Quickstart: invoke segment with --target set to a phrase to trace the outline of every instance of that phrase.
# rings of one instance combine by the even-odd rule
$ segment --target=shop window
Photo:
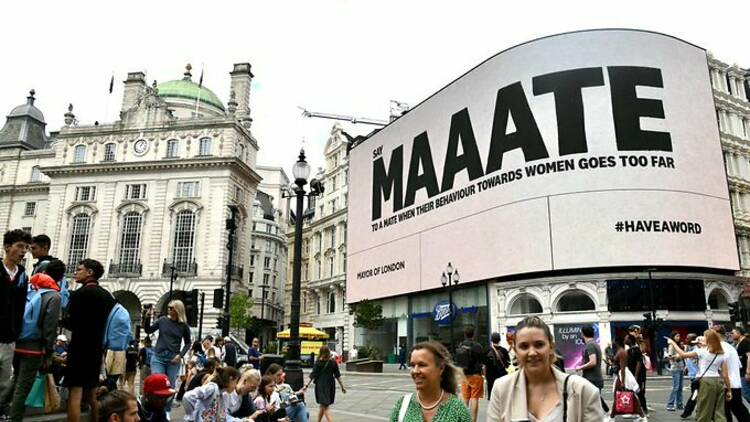
[[[512,305],[510,309],[510,315],[534,314],[542,313],[542,307],[540,303],[534,296],[525,293],[516,298]]]
[[[585,293],[579,290],[575,290],[565,293],[559,300],[557,306],[557,311],[560,312],[589,311],[595,310],[595,305],[593,300]]]
[[[709,296],[708,300],[708,304],[711,310],[728,310],[728,300],[725,294],[718,290],[713,290]]]

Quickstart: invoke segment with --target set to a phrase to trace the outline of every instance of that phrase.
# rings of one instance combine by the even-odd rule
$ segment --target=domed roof
[[[223,111],[225,110],[224,106],[221,101],[211,90],[192,81],[191,77],[190,68],[188,68],[183,79],[165,82],[157,85],[157,95],[163,99],[174,98],[196,101],[197,100],[201,102],[218,108]]]
[[[42,123],[46,123],[43,115],[42,111],[37,108],[34,104],[35,98],[35,91],[31,90],[26,104],[20,105],[11,110],[11,111],[7,116],[8,118],[17,117],[24,117],[28,116]]]

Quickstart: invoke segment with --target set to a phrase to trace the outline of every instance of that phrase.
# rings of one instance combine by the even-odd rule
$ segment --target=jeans
[[[25,402],[30,391],[36,379],[37,372],[42,364],[42,356],[31,356],[17,355],[14,359],[14,367],[13,386],[12,401],[9,415],[13,421],[22,421],[25,413]]]
[[[679,408],[683,408],[683,394],[684,372],[681,370],[671,370],[672,384],[672,389],[667,401],[666,407],[669,409]]]
[[[308,422],[308,411],[306,407],[303,403],[297,403],[299,404],[292,405],[285,408],[287,416],[291,422]]]
[[[170,362],[177,355],[167,351],[168,352],[154,353],[151,362],[151,374],[165,374],[169,380],[171,386],[174,388],[176,379],[181,367],[181,362],[174,364]],[[167,411],[171,411],[171,398],[167,405]]]
[[[11,378],[14,353],[14,343],[0,343],[0,412],[5,412],[11,401],[12,386],[12,382]]]
[[[750,382],[749,382],[743,377],[741,381],[742,388],[741,389],[743,398],[750,403]]]

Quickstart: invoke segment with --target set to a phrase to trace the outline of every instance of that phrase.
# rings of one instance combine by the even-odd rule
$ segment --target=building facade
[[[129,73],[125,82],[120,119],[111,123],[79,124],[71,106],[65,116],[66,126],[46,136],[43,113],[34,106],[34,95],[10,113],[0,135],[0,231],[22,227],[34,234],[46,233],[52,240],[51,254],[65,261],[70,272],[82,258],[94,258],[106,267],[102,285],[114,294],[128,310],[135,323],[139,325],[142,307],[150,305],[164,313],[172,289],[173,298],[182,298],[193,289],[210,294],[213,289],[224,286],[228,255],[225,220],[230,217],[229,205],[238,206],[239,214],[231,275],[234,290],[247,288],[248,280],[243,268],[250,249],[252,207],[260,177],[255,170],[258,141],[252,136],[249,99],[252,76],[249,63],[235,64],[230,74],[230,100],[225,106],[210,89],[193,81],[189,64],[181,79],[148,85],[143,72]],[[204,332],[216,331],[215,322],[220,312],[209,304],[205,310]]]
[[[309,201],[307,215],[313,210],[312,216],[305,218],[303,229],[302,251],[300,320],[311,324],[316,328],[329,334],[329,341],[340,354],[351,346],[351,318],[345,298],[346,246],[346,223],[348,191],[347,176],[348,178],[347,140],[340,125],[334,124],[324,150],[325,168],[319,168],[315,177],[323,183],[324,194]],[[289,325],[291,294],[291,277],[287,277],[285,326]],[[293,227],[289,227],[293,230],[287,234],[288,249],[293,250],[294,238]],[[292,259],[289,260],[288,274],[292,274]]]
[[[249,312],[255,318],[252,330],[254,335],[258,335],[262,345],[274,339],[275,335],[283,321],[285,301],[287,250],[286,235],[288,228],[288,198],[283,197],[289,186],[289,180],[282,168],[257,166],[257,172],[262,178],[252,210],[252,238],[251,242],[248,280]]]

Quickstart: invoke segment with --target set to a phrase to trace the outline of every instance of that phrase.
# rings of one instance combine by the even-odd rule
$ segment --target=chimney
[[[254,75],[251,72],[251,63],[239,63],[234,64],[233,71],[230,72],[231,80],[230,92],[234,92],[237,105],[235,114],[238,120],[242,121],[247,128],[251,122],[249,101],[251,82]]]
[[[140,97],[145,92],[147,85],[145,79],[145,73],[141,72],[129,72],[127,78],[124,82],[124,91],[121,111],[124,112],[132,108],[136,103]]]

